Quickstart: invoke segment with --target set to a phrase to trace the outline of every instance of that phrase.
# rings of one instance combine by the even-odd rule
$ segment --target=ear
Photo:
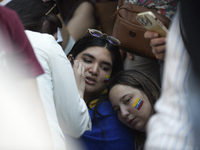
[[[49,29],[49,25],[50,25],[49,21],[45,20],[43,23],[42,28],[42,33],[48,33]],[[51,35],[52,35],[52,34],[51,33]]]
[[[69,56],[68,54],[68,60],[71,62],[73,56],[72,55],[71,53]]]
[[[68,54],[68,59],[71,63],[72,67],[74,63],[74,58],[72,54],[70,54],[69,56]]]

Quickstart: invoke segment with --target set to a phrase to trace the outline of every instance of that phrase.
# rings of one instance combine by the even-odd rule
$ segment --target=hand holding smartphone
[[[150,11],[146,11],[148,12],[139,13],[136,17],[137,21],[144,27],[149,31],[157,32],[161,37],[165,37],[166,36],[168,32],[167,28],[163,25],[161,21],[157,19],[155,15]]]

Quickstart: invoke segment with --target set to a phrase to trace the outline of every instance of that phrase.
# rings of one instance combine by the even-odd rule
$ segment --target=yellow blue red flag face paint
[[[106,75],[106,79],[105,77],[104,83],[107,83],[109,81],[110,75]]]
[[[134,101],[133,106],[133,107],[137,109],[138,110],[140,110],[141,106],[142,108],[143,102],[141,99],[138,98]]]

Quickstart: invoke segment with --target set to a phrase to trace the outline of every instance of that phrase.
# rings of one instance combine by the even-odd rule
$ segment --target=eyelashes
[[[110,71],[110,67],[107,67],[107,65],[101,64],[100,67],[103,71],[106,71],[104,72]],[[83,62],[88,64],[92,64],[93,62],[93,60],[85,58],[83,58]]]

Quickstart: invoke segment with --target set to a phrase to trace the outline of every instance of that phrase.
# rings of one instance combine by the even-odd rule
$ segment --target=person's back
[[[43,99],[43,104],[45,109],[47,113],[47,118],[50,125],[53,129],[51,131],[55,142],[56,141],[65,141],[63,133],[60,127],[59,126],[58,119],[57,119],[55,106],[54,95],[53,91],[54,87],[52,80],[53,80],[52,75],[56,70],[53,70],[52,65],[53,61],[52,58],[56,57],[60,52],[60,55],[64,58],[63,54],[65,53],[59,49],[61,49],[60,45],[58,45],[53,36],[45,33],[33,32],[29,30],[26,30],[25,32],[30,41],[35,53],[38,60],[43,68],[45,72],[46,73],[42,75],[38,77],[37,76],[37,81],[40,94],[42,101]],[[58,142],[60,143],[55,143],[53,144],[57,145],[55,149],[64,149],[65,147],[65,142]],[[60,69],[60,64],[58,66]],[[61,140],[56,140],[56,139],[60,139]],[[62,69],[66,69],[68,68],[64,68]]]
[[[61,23],[54,11],[54,2],[52,1],[48,2],[44,2],[40,0],[29,1],[27,0],[13,0],[5,6],[12,8],[17,11],[26,29],[26,33],[32,45],[38,59],[45,72],[45,74],[37,78],[38,83],[41,97],[47,114],[49,123],[54,141],[55,149],[66,149],[65,144],[65,139],[63,133],[64,132],[74,137],[79,137],[86,130],[91,130],[91,123],[87,108],[82,98],[83,96],[79,94],[74,75],[71,65],[67,59],[65,54],[60,45],[56,42],[55,38],[57,30],[57,27],[61,27]],[[71,107],[71,105],[72,105],[77,107]],[[66,146],[69,148],[70,144]],[[29,12],[27,16],[27,11]]]

